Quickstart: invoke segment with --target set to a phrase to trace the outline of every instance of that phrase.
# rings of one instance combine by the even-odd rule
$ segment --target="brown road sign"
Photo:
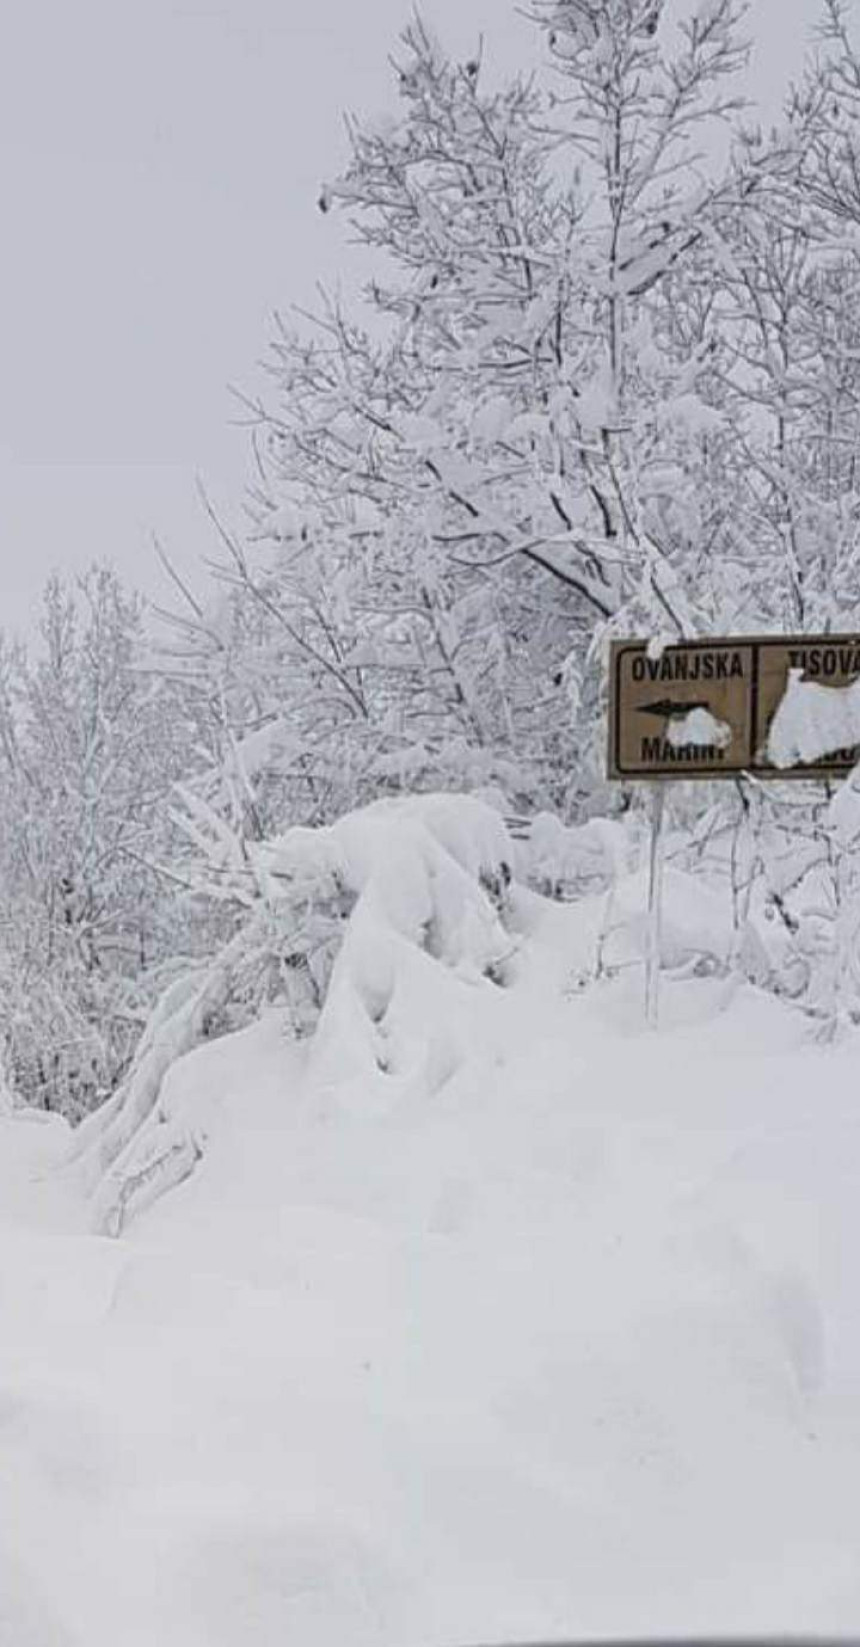
[[[837,689],[860,679],[860,635],[841,636],[780,636],[693,640],[669,646],[650,657],[646,641],[618,641],[611,644],[609,720],[609,777],[617,779],[716,779],[748,772],[762,779],[837,777],[851,770],[860,756],[860,750],[839,749],[812,763],[779,769],[765,758],[770,723],[785,693],[790,670],[802,670],[802,679]]]

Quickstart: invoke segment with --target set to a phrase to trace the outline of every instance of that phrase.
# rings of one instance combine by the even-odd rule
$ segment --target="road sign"
[[[836,636],[745,637],[684,641],[651,655],[646,641],[616,641],[611,644],[608,773],[613,779],[720,779],[747,772],[761,779],[838,777],[852,770],[860,756],[860,749],[839,749],[813,762],[780,769],[767,759],[766,748],[771,721],[785,693],[791,670],[800,670],[804,680],[838,690],[860,679],[860,635]]]

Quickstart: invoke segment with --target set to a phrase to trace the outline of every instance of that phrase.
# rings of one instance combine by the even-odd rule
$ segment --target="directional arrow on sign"
[[[709,711],[710,705],[704,700],[688,700],[681,702],[664,699],[645,705],[638,705],[636,712],[641,715],[647,715],[663,719],[682,719],[695,710],[702,710]]]

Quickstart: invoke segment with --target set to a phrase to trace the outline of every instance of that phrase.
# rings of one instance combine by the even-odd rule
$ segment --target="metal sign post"
[[[663,830],[665,806],[665,783],[658,780],[651,785],[651,829],[646,950],[645,1003],[645,1021],[651,1029],[658,1026],[660,954],[662,913],[663,852]]]

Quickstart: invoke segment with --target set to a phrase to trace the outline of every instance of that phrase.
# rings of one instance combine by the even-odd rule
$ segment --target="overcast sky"
[[[320,180],[335,173],[344,151],[341,111],[373,112],[392,100],[386,57],[411,9],[405,0],[20,0],[5,16],[0,51],[0,192],[3,220],[0,296],[0,627],[24,627],[48,571],[108,557],[148,592],[159,587],[150,542],[156,532],[179,561],[192,565],[212,542],[194,493],[199,474],[228,518],[239,514],[246,459],[227,384],[254,387],[273,309],[311,301],[318,277],[331,286],[350,262],[340,227],[314,209]],[[750,22],[756,45],[749,89],[773,115],[788,77],[796,73],[819,8],[816,0],[754,0]],[[451,46],[466,52],[483,29],[491,61],[508,68],[529,58],[534,33],[506,0],[426,0],[424,12]]]

